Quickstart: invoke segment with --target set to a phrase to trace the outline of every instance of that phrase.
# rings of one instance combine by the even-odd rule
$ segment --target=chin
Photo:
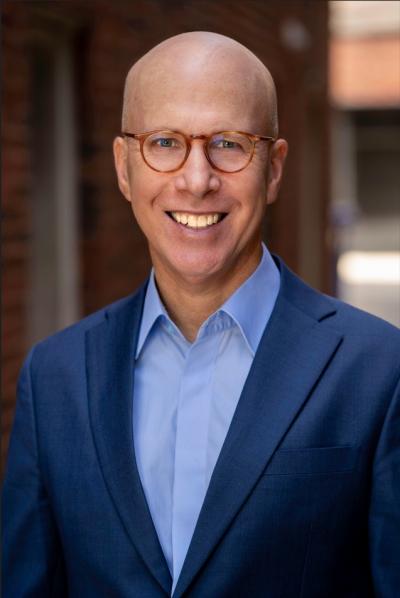
[[[170,260],[170,269],[174,272],[181,278],[195,282],[199,282],[217,274],[217,273],[223,269],[223,263],[216,258],[215,254],[211,254],[209,253],[201,255],[196,251],[196,255],[190,255],[190,252],[187,252],[183,255],[181,254]]]
[[[181,278],[192,281],[193,283],[200,282],[209,278],[216,275],[220,270],[216,264],[209,264],[204,262],[200,264],[179,264],[175,269]]]

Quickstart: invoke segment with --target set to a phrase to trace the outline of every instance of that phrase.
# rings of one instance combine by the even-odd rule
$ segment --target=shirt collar
[[[280,284],[280,273],[270,253],[263,243],[263,253],[262,258],[257,268],[253,273],[228,299],[220,308],[234,320],[241,331],[248,345],[250,350],[254,356],[261,338],[272,312],[279,292]]]
[[[221,307],[205,321],[200,329],[204,330],[215,317],[222,313],[227,314],[236,324],[240,330],[251,352],[254,356],[266,325],[274,307],[280,286],[280,276],[279,271],[264,243],[262,258],[258,266],[251,276],[233,293]],[[162,302],[157,289],[153,270],[152,268],[146,293],[140,330],[136,353],[137,359],[142,348],[156,321],[165,320],[169,328],[181,335],[175,324],[171,320]]]
[[[155,282],[154,269],[152,269],[150,275],[145,298],[138,342],[135,357],[138,358],[142,348],[153,326],[157,320],[164,318],[173,324],[168,315],[159,295]]]

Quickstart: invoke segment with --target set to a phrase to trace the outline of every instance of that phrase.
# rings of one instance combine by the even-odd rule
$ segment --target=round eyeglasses
[[[123,132],[122,136],[139,140],[141,154],[146,164],[153,170],[164,173],[177,171],[184,165],[190,153],[193,140],[199,139],[204,141],[203,148],[206,158],[212,167],[219,171],[229,173],[239,172],[248,166],[254,155],[256,143],[260,141],[269,141],[276,142],[276,137],[258,135],[237,131],[225,131],[214,133],[210,135],[186,135],[177,131],[157,130],[143,133],[133,133]]]

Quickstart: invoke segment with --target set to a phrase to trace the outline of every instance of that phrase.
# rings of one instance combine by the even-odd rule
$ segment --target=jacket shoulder
[[[386,321],[382,319],[331,296],[324,294],[310,286],[290,270],[280,259],[278,263],[281,274],[281,290],[284,298],[299,310],[315,320],[333,328],[339,333],[365,339],[380,340],[388,339],[400,347],[400,329]]]
[[[400,342],[400,329],[394,325],[377,316],[332,297],[328,298],[336,308],[336,323],[348,331],[353,330],[360,334],[387,335],[396,339]]]
[[[32,357],[34,353],[39,360],[46,355],[53,357],[60,353],[65,355],[66,352],[72,355],[75,350],[80,350],[83,346],[86,331],[90,330],[103,322],[111,315],[116,315],[133,309],[143,301],[147,282],[130,295],[120,299],[92,313],[75,323],[49,336],[35,344],[31,349],[28,357]]]

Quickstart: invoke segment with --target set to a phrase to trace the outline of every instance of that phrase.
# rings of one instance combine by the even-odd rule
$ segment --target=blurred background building
[[[25,1],[2,3],[3,49],[3,102],[2,125],[3,147],[3,275],[2,332],[3,461],[15,403],[15,383],[24,356],[31,344],[133,290],[146,277],[150,264],[145,242],[133,219],[129,206],[119,193],[113,168],[112,139],[119,131],[124,76],[133,62],[159,41],[186,30],[209,30],[228,35],[248,46],[268,65],[277,84],[281,135],[289,141],[290,151],[279,201],[271,206],[265,226],[265,238],[271,248],[312,285],[360,305],[368,295],[367,308],[395,321],[398,307],[393,270],[399,247],[395,218],[399,145],[399,87],[398,2],[330,2],[309,0],[247,0],[143,0],[111,2],[107,0]],[[374,5],[374,17],[365,18],[360,5]],[[339,5],[359,4],[361,12],[344,10]],[[378,265],[371,283],[372,256]],[[388,5],[389,16],[384,20],[382,5]]]
[[[332,161],[331,165],[332,195],[332,223],[335,227],[334,250],[337,263],[336,294],[344,300],[400,326],[400,1],[331,1],[330,20],[330,95],[332,107]]]

